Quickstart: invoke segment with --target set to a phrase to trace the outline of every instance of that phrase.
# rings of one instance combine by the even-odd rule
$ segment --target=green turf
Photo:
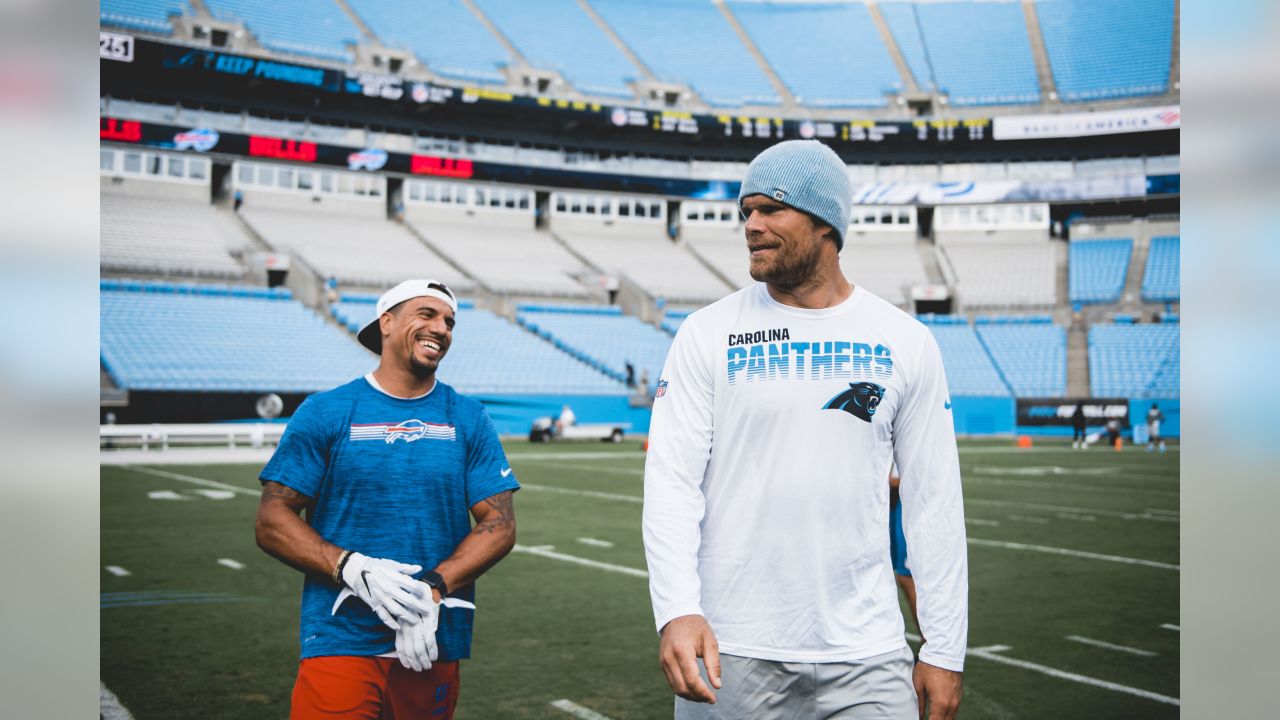
[[[224,500],[196,495],[201,486],[128,468],[102,467],[102,564],[127,568],[129,576],[101,575],[104,605],[120,593],[177,592],[218,593],[224,601],[101,609],[102,680],[137,718],[285,718],[296,664],[300,576],[259,551],[253,540],[257,466],[160,466],[158,470],[230,484],[250,491]],[[548,704],[562,697],[615,719],[671,717],[671,699],[656,661],[656,641],[645,579],[516,552],[480,580],[474,658],[464,662],[459,718],[569,718]],[[1178,696],[1178,632],[1159,627],[1178,624],[1178,570],[970,544],[970,647],[1009,646],[999,655],[1166,696]],[[1059,444],[1024,452],[990,442],[961,444],[969,537],[1178,564],[1178,453],[1074,451]],[[637,443],[534,445],[516,441],[506,445],[523,490],[516,497],[519,543],[620,566],[643,569],[639,502],[643,456]],[[963,718],[1082,717],[1099,718],[1178,717],[1176,706],[972,656],[966,664]],[[1149,658],[1068,641],[1071,634],[1157,653]],[[152,491],[172,491],[191,500],[150,499]],[[245,564],[239,571],[217,564],[222,557]],[[614,543],[604,548],[579,542],[583,537]]]

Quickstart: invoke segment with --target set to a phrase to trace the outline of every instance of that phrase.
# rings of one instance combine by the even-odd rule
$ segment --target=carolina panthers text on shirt
[[[893,361],[891,349],[885,345],[841,340],[736,343],[735,339],[742,338],[749,342],[762,334],[772,339],[788,339],[790,334],[784,328],[780,333],[776,330],[730,335],[730,345],[727,349],[727,382],[731,384],[744,377],[746,382],[795,379],[884,379],[893,376]]]

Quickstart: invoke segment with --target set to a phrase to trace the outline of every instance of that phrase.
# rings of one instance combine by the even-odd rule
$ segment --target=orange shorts
[[[459,662],[436,663],[429,670],[419,673],[406,668],[395,658],[376,657],[329,656],[308,658],[301,661],[291,700],[290,720],[312,720],[324,718],[363,718],[371,720],[401,720],[423,718],[430,720],[452,720],[459,695]]]

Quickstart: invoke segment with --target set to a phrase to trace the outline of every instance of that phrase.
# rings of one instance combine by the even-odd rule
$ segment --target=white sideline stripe
[[[1042,673],[1057,678],[1106,689],[1173,705],[1180,706],[1180,699],[1115,683],[1077,674],[1030,662],[1003,656],[988,648],[969,649],[968,655],[1024,669]]]
[[[1164,623],[1159,626],[1163,629],[1171,630],[1176,632],[1180,632],[1180,626],[1178,625]]]
[[[548,463],[553,466],[578,471],[586,471],[628,475],[631,476],[643,476],[645,472],[643,468],[618,468],[605,466],[558,462]]]
[[[608,541],[587,537],[577,538],[577,542],[591,546],[605,548],[610,548],[614,547],[614,543]]]
[[[1009,515],[1008,519],[1016,522],[1020,522],[1036,524],[1047,524],[1051,521],[1047,519],[1036,517],[1020,515]]]
[[[100,714],[101,720],[134,720],[130,712],[121,704],[119,700],[104,684],[100,682]]]
[[[233,559],[225,558],[221,558],[216,561],[219,564],[234,570],[244,569],[245,565]]]
[[[965,478],[964,482],[971,483],[1024,487],[1041,490],[1046,489],[1051,489],[1107,493],[1142,493],[1175,497],[1180,494],[1176,491],[1169,491],[1157,489],[1127,487],[1123,486],[1089,485],[1073,483],[1045,482],[1030,480],[1020,480],[1001,477],[994,477],[970,471],[962,474]]]
[[[1146,650],[1120,645],[1077,635],[1067,635],[1064,639],[1074,642],[1132,654],[1147,657],[1152,657],[1159,654],[1153,651]]]
[[[521,483],[521,488],[525,490],[541,491],[580,496],[623,501],[637,503],[643,503],[643,498],[639,496],[586,490],[580,490],[551,486]]]
[[[120,577],[124,577],[132,574],[126,569],[120,566],[110,565],[105,566],[105,570],[115,576]]]
[[[965,521],[969,524],[994,527],[1000,524],[998,521],[976,518],[966,518]]]
[[[1054,547],[992,540],[969,537],[968,542],[972,544],[1009,549],[1039,552],[1113,562],[1146,566],[1150,567],[1180,571],[1179,565],[1147,560]]]
[[[1091,522],[1096,522],[1097,518],[1093,515],[1077,514],[1073,513],[1059,512],[1056,516],[1063,519]]]
[[[553,551],[547,546],[523,546],[518,544],[513,547],[514,551],[563,561],[612,572],[644,578],[648,577],[647,571],[629,567],[596,561]]]
[[[611,720],[611,718],[579,705],[567,699],[560,699],[550,703],[551,706],[566,713],[582,720]]]
[[[218,489],[256,497],[260,496],[260,491],[206,479],[152,468],[126,464],[119,466],[136,472]]]

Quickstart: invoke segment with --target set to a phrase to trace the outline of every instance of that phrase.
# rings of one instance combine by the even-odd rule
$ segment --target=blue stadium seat
[[[638,378],[647,373],[651,386],[657,382],[672,341],[672,336],[634,317],[611,313],[588,313],[550,309],[539,311],[523,308],[518,311],[518,319],[526,326],[561,342],[567,350],[589,362],[593,362],[616,379],[624,379],[626,362],[632,362]]]
[[[883,107],[889,104],[884,94],[899,92],[903,87],[902,80],[864,4],[800,3],[779,4],[735,1],[728,4],[757,47],[800,104],[812,107]]]
[[[501,71],[510,61],[508,53],[499,41],[460,0],[348,0],[349,4],[385,45],[411,51],[435,73],[459,80],[491,84],[504,84],[505,78]]]
[[[630,98],[635,95],[627,85],[639,76],[639,71],[582,8],[576,0],[540,0],[536,3],[525,0],[474,0],[477,4],[533,66],[558,71],[582,93]]]
[[[689,2],[685,0],[649,0],[645,2],[630,0],[592,0],[591,4],[619,36],[639,57],[660,81],[689,84],[708,104],[723,107],[734,107],[746,104],[778,105],[781,101],[770,82],[717,7],[710,2]]]
[[[169,19],[171,15],[182,15],[191,12],[186,0],[100,0],[100,23],[105,26],[110,26],[167,35],[172,33],[173,27]]]
[[[949,102],[957,106],[1037,103],[1041,100],[1033,55],[1021,3],[1009,2],[965,2],[911,3],[886,2],[878,5],[912,72],[922,89],[934,88],[948,94]]]
[[[1105,303],[1118,301],[1122,294],[1128,272],[1133,242],[1128,238],[1118,239],[1076,240],[1069,243],[1069,292],[1071,301],[1083,303]]]
[[[242,22],[264,47],[278,52],[303,55],[348,63],[353,62],[353,56],[346,46],[360,44],[361,33],[354,23],[333,0],[277,0],[273,2],[260,2],[256,0],[205,0],[205,4],[214,17],[221,20]]]
[[[1142,289],[1142,296],[1145,300],[1153,302],[1177,302],[1180,298],[1180,236],[1163,236],[1152,239],[1145,268]]]
[[[1168,89],[1174,21],[1175,0],[1038,0],[1035,5],[1046,50],[1059,97],[1066,102],[1090,101],[1165,93]]]
[[[1041,322],[1042,318],[1036,317],[1018,323],[1016,318],[999,318],[1003,322],[983,323],[980,317],[976,331],[1014,395],[1020,397],[1062,397],[1066,389],[1066,361],[1067,341],[1066,332],[1062,327]]]
[[[963,318],[950,318],[946,316],[932,317],[926,316],[920,318],[934,335],[942,355],[950,393],[955,396],[1009,396],[1011,392],[975,330],[964,322]],[[939,317],[946,319],[938,323]]]
[[[1132,324],[1096,325],[1090,329],[1088,337],[1091,394],[1097,397],[1180,397],[1180,325],[1161,323],[1157,324]]]

